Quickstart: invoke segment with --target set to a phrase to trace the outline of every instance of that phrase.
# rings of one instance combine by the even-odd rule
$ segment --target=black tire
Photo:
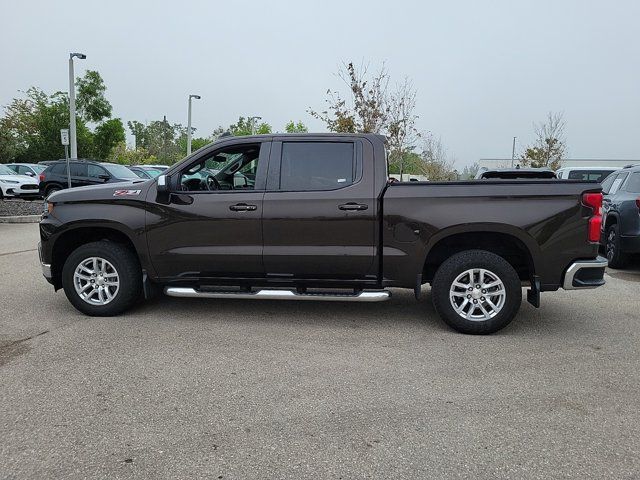
[[[619,228],[618,224],[614,223],[607,228],[605,240],[605,251],[608,262],[608,266],[612,268],[619,269],[624,268],[628,262],[628,255],[622,252],[620,241]]]
[[[142,288],[142,273],[138,259],[134,253],[127,247],[111,241],[99,241],[80,246],[70,254],[65,262],[62,273],[62,283],[66,296],[76,309],[87,315],[94,316],[112,316],[117,315],[132,307],[141,296]],[[76,291],[74,284],[74,274],[76,269],[82,262],[91,257],[98,257],[108,261],[115,269],[118,275],[119,285],[117,292],[111,301],[103,305],[92,304],[82,299]]]
[[[470,334],[491,334],[507,326],[513,319],[519,310],[522,299],[522,291],[521,282],[515,269],[503,258],[490,252],[482,250],[467,250],[454,255],[445,261],[438,269],[432,282],[432,294],[434,306],[439,315],[447,325],[461,333]],[[501,281],[505,292],[501,307],[494,316],[485,320],[478,320],[468,319],[457,313],[450,299],[450,292],[456,279],[469,270],[484,269]],[[487,307],[484,296],[476,300],[472,299],[467,301],[468,309],[477,312],[481,305],[473,306],[478,302]],[[460,302],[464,301],[466,297],[471,298],[471,294],[485,295],[492,300],[497,300],[484,290],[474,289],[469,295],[465,295]],[[476,283],[476,279],[472,279],[470,283]],[[462,289],[461,293],[467,294],[466,290]]]
[[[46,199],[52,194],[63,189],[61,187],[57,185],[51,185],[46,188],[44,198]]]

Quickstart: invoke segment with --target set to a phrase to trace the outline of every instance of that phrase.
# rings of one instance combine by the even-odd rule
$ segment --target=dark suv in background
[[[611,174],[602,182],[603,192],[603,225],[601,243],[605,247],[609,266],[613,268],[622,268],[627,264],[629,254],[640,254],[640,164],[626,167]]]
[[[87,160],[70,161],[71,183],[72,187],[95,185],[107,183],[123,182],[140,179],[139,177],[125,166],[117,164]],[[65,161],[57,161],[50,164],[39,176],[39,188],[40,192],[45,198],[57,191],[67,188],[67,167]]]

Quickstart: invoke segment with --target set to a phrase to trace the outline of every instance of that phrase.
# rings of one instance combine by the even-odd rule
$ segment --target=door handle
[[[352,202],[348,202],[350,203],[343,204],[338,207],[341,210],[347,211],[366,210],[368,209],[368,205],[364,204],[359,204]]]
[[[257,210],[257,206],[255,205],[250,205],[243,203],[233,205],[229,206],[229,209],[233,211],[253,211]]]

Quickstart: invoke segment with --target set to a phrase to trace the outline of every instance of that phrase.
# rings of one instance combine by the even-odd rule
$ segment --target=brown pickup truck
[[[56,290],[63,288],[70,302],[86,315],[105,316],[120,314],[140,298],[158,290],[175,297],[349,301],[376,302],[390,298],[389,287],[412,289],[418,297],[424,284],[430,284],[435,309],[447,324],[463,333],[486,334],[502,329],[516,316],[525,286],[529,302],[538,307],[541,292],[560,289],[586,289],[602,286],[606,260],[598,256],[602,195],[599,183],[562,180],[519,180],[389,183],[384,138],[373,134],[305,134],[226,137],[199,150],[154,179],[69,189],[50,195],[41,224],[40,257],[44,274]]]

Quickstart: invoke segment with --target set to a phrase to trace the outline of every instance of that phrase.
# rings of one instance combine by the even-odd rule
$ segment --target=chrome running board
[[[193,288],[177,287],[167,287],[163,290],[166,295],[174,297],[193,298],[215,298],[256,299],[279,300],[305,300],[328,301],[365,302],[376,302],[385,301],[389,299],[391,295],[389,291],[385,290],[367,291],[360,291],[357,293],[300,293],[290,290],[262,289],[254,292],[232,291],[199,291]]]

